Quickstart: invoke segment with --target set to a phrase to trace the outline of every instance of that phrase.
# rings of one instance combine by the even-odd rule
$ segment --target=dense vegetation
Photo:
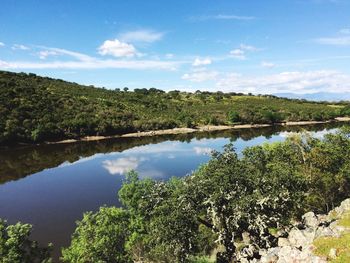
[[[127,263],[135,261],[140,262],[210,262],[203,257],[211,255],[219,263],[227,263],[237,260],[242,253],[246,253],[251,259],[259,256],[254,251],[276,245],[275,231],[282,231],[288,227],[291,221],[300,218],[301,214],[310,210],[319,213],[327,212],[350,195],[350,130],[345,128],[335,134],[328,134],[322,139],[312,137],[307,134],[290,136],[287,141],[246,148],[241,155],[237,155],[232,145],[227,145],[222,152],[214,152],[211,160],[192,174],[182,178],[174,178],[166,182],[149,179],[140,180],[135,172],[130,172],[118,194],[124,208],[102,207],[98,212],[85,214],[83,220],[78,222],[70,247],[63,249],[62,261],[67,262],[110,262]],[[243,241],[244,236],[250,240],[249,244]]]
[[[344,103],[336,105],[329,105],[325,102],[321,103],[284,99],[271,96],[252,96],[234,93],[211,92],[202,92],[198,91],[194,93],[175,91],[166,92],[154,88],[148,89],[136,89],[131,93],[128,88],[111,90],[89,86],[84,86],[55,79],[40,77],[33,74],[15,73],[0,71],[0,144],[15,142],[39,142],[47,140],[57,140],[65,138],[76,138],[89,135],[108,135],[139,131],[164,129],[178,127],[191,127],[209,124],[256,123],[271,123],[284,121],[317,120],[331,119],[337,116],[350,115],[350,106]]]
[[[8,225],[7,222],[0,219],[0,263],[48,263],[52,262],[50,256],[52,245],[50,244],[46,247],[40,247],[37,242],[29,239],[31,233],[32,227],[31,225],[27,224],[18,223],[14,225]]]

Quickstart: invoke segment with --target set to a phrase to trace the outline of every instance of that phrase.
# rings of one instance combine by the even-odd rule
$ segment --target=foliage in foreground
[[[129,217],[128,212],[122,209],[111,207],[101,207],[97,213],[85,213],[83,219],[78,224],[72,239],[70,247],[61,251],[63,255],[62,260],[65,262],[93,262],[100,263],[104,262],[113,263],[125,263],[132,262],[124,247],[129,234],[128,228],[129,222]]]
[[[242,243],[243,235],[249,236],[252,246],[256,248],[267,248],[276,244],[276,239],[271,229],[281,230],[289,225],[291,219],[297,219],[304,211],[327,212],[350,194],[350,132],[345,130],[336,134],[328,134],[322,140],[307,135],[301,136],[292,136],[284,142],[252,147],[245,149],[240,158],[230,144],[221,153],[215,152],[211,160],[189,176],[180,179],[175,177],[166,183],[149,179],[139,180],[135,171],[129,174],[119,194],[125,210],[119,210],[128,215],[124,222],[130,222],[125,227],[125,243],[120,242],[118,249],[129,255],[132,260],[148,262],[191,262],[195,259],[207,261],[206,257],[216,251],[216,261],[227,263],[236,259],[238,253],[248,253],[247,246]],[[89,254],[94,243],[89,243],[87,239],[79,238],[90,231],[81,228],[81,222],[74,236],[70,251],[74,254]],[[247,255],[251,258],[258,257],[255,253]],[[114,247],[109,246],[110,253],[114,253]],[[104,258],[100,257],[95,259],[104,262]],[[109,239],[109,231],[104,238]],[[122,222],[115,222],[116,226]]]
[[[52,247],[50,243],[47,247],[40,247],[36,241],[33,241],[29,239],[31,233],[32,227],[31,225],[27,224],[18,223],[14,225],[8,225],[6,221],[0,219],[0,263],[47,263],[51,262],[50,254]]]
[[[191,127],[210,124],[214,125],[238,123],[274,123],[284,121],[327,120],[339,116],[350,116],[350,105],[343,103],[336,105],[327,105],[330,103],[311,102],[279,98],[270,95],[260,96],[246,95],[239,93],[207,92],[198,91],[194,93],[175,91],[165,92],[156,88],[131,90],[125,89],[108,90],[91,86],[85,86],[60,80],[41,77],[34,74],[15,73],[0,71],[0,144],[5,144],[13,142],[41,142],[47,140],[58,140],[68,138],[77,138],[92,135],[109,135],[140,131],[167,129],[177,127]]]

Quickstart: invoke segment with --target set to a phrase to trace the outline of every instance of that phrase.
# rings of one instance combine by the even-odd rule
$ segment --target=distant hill
[[[312,101],[329,101],[333,102],[346,101],[350,101],[350,92],[346,93],[346,92],[341,93],[327,92],[319,92],[317,93],[304,94],[286,93],[278,93],[274,94],[275,96],[287,98],[296,99],[304,99]]]
[[[334,104],[287,99],[267,95],[256,96],[237,93],[207,92],[198,91],[194,93],[175,91],[165,92],[156,88],[146,89],[136,89],[132,92],[127,89],[121,90],[110,90],[80,85],[76,83],[29,74],[0,71],[0,144],[6,144],[16,142],[36,142],[57,140],[92,135],[104,135],[121,134],[138,131],[167,129],[177,127],[190,127],[206,125],[226,125],[234,123],[272,123],[284,121],[315,120],[325,120],[350,113],[346,104]]]

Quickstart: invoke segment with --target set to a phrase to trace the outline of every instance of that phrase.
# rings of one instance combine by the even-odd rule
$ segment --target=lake
[[[225,144],[232,142],[239,153],[245,147],[261,144],[265,142],[274,142],[284,140],[290,132],[297,132],[307,129],[317,136],[321,136],[327,132],[332,132],[344,124],[335,123],[329,124],[299,127],[274,127],[188,134],[151,137],[113,139],[90,142],[80,142],[69,144],[26,146],[0,150],[0,218],[7,219],[10,224],[19,221],[34,225],[33,238],[44,244],[51,242],[55,245],[54,256],[57,261],[59,255],[60,247],[68,245],[71,235],[75,228],[75,221],[81,219],[84,211],[96,211],[101,205],[114,206],[119,206],[117,192],[121,186],[126,173],[132,169],[137,171],[141,178],[150,177],[159,180],[166,180],[173,176],[185,176],[210,159],[210,151],[215,150],[220,151]]]

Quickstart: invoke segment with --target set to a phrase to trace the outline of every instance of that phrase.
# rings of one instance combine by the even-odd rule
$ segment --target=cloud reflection
[[[193,149],[197,155],[211,155],[211,154],[213,151],[213,149],[208,147],[193,147]]]
[[[135,170],[140,164],[142,162],[146,160],[146,158],[127,157],[123,157],[115,160],[107,160],[103,161],[103,166],[109,173],[113,175],[117,174],[124,175],[128,172],[132,170]]]

